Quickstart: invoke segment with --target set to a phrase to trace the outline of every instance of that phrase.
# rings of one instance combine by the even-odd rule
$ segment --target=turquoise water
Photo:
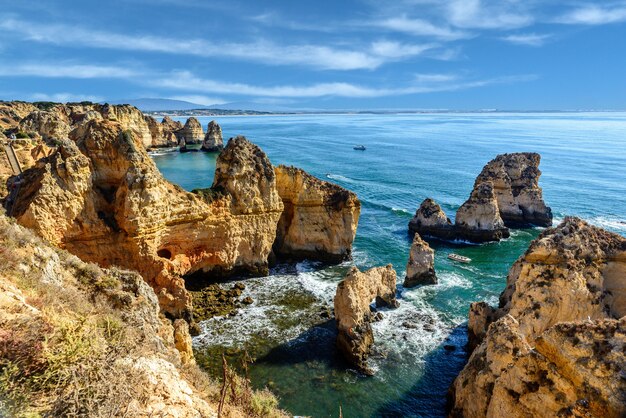
[[[347,368],[334,349],[334,324],[318,315],[322,309],[331,305],[336,286],[351,263],[330,267],[308,262],[277,266],[269,277],[245,280],[245,296],[250,295],[256,302],[233,317],[208,320],[202,324],[202,334],[194,339],[195,349],[209,358],[208,367],[217,371],[216,352],[246,349],[257,359],[249,371],[255,387],[269,386],[280,398],[282,407],[294,414],[316,417],[337,417],[340,404],[345,417],[445,416],[445,393],[466,359],[464,326],[470,301],[485,300],[495,305],[510,266],[540,232],[539,228],[514,230],[510,239],[499,243],[467,246],[434,243],[439,284],[406,290],[401,286],[410,244],[406,225],[422,199],[433,197],[451,217],[470,192],[474,180],[484,164],[501,152],[532,151],[542,153],[540,185],[557,221],[566,215],[576,215],[605,228],[626,235],[626,114],[618,113],[567,114],[324,115],[217,118],[227,138],[241,133],[263,148],[274,164],[292,164],[356,192],[363,206],[354,249],[354,263],[361,269],[392,262],[398,273],[399,309],[383,311],[384,319],[374,325],[375,345],[371,362],[378,374],[368,379]],[[199,153],[155,155],[154,159],[166,178],[188,189],[211,186],[216,156]],[[470,265],[455,264],[445,257],[452,251],[474,259]],[[364,152],[351,149],[359,143],[368,147]],[[204,126],[212,118],[199,118]]]

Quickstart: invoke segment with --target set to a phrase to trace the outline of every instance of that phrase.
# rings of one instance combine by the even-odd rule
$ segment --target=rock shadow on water
[[[372,416],[377,417],[447,417],[447,397],[449,388],[466,363],[469,355],[466,348],[467,340],[467,322],[454,328],[444,342],[424,358],[424,373],[415,383],[411,389],[403,394],[399,399],[390,400],[379,408]]]

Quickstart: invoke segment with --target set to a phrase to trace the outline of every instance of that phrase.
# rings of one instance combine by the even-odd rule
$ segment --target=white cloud
[[[480,80],[452,80],[448,83],[443,82],[442,76],[431,78],[428,83],[415,83],[400,87],[367,87],[343,82],[321,83],[301,86],[291,85],[265,86],[258,86],[242,83],[232,83],[198,77],[187,71],[179,71],[163,78],[151,80],[153,84],[164,88],[216,94],[288,98],[305,98],[331,96],[340,97],[366,98],[440,92],[449,91],[455,91],[495,84],[530,81],[537,78],[533,75],[529,75],[502,77]]]
[[[427,50],[432,49],[437,46],[434,44],[408,44],[391,41],[377,41],[371,44],[371,50],[376,56],[395,59],[420,55]]]
[[[217,98],[200,95],[178,95],[172,96],[167,98],[174,100],[179,100],[207,106],[209,105],[220,104],[226,103],[226,101],[220,98]]]
[[[38,101],[67,102],[79,102],[83,101],[100,102],[104,101],[103,97],[91,95],[84,95],[69,93],[59,93],[53,94],[39,93],[35,93],[28,96],[27,99],[33,101]]]
[[[553,35],[547,34],[541,34],[530,33],[526,34],[522,34],[510,35],[500,38],[503,40],[512,43],[521,45],[536,46],[541,46]]]
[[[498,29],[507,30],[527,26],[533,23],[533,17],[525,9],[527,2],[515,0],[450,0],[447,6],[447,20],[456,27],[472,29]]]
[[[391,30],[405,33],[417,36],[430,36],[444,40],[456,40],[471,37],[472,35],[467,33],[467,32],[455,30],[443,25],[435,25],[425,20],[409,18],[405,15],[397,17],[392,17],[371,23],[372,25]]]
[[[606,6],[590,5],[583,6],[573,10],[556,19],[556,23],[570,24],[593,25],[598,25],[614,23],[626,21],[626,3],[620,3]]]
[[[127,50],[192,55],[210,58],[223,57],[257,62],[268,65],[296,65],[328,70],[340,70],[375,69],[389,61],[418,55],[432,46],[397,44],[393,54],[389,54],[390,44],[373,43],[373,49],[364,48],[360,49],[340,48],[322,45],[305,44],[301,45],[279,45],[273,42],[262,40],[249,43],[223,43],[198,39],[185,40],[144,35],[135,36],[84,29],[62,25],[46,25],[10,19],[0,22],[0,29],[20,34],[26,39],[39,42],[73,46],[82,46],[120,50]]]
[[[460,77],[455,74],[415,74],[415,80],[419,83],[435,83],[450,82],[458,79]]]
[[[28,63],[24,64],[15,64],[0,66],[0,77],[13,77],[30,76],[48,78],[74,78],[81,79],[104,78],[120,78],[124,79],[138,76],[140,74],[132,69],[116,66],[78,65],[62,63],[53,63],[37,64]]]

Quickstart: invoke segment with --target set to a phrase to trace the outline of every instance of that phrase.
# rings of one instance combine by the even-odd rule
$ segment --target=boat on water
[[[358,145],[353,147],[354,150],[362,150],[362,151],[366,150],[366,147],[363,145]]]
[[[471,259],[467,257],[459,255],[460,254],[450,253],[448,256],[448,258],[454,261],[460,262],[463,263],[467,263],[471,262]]]

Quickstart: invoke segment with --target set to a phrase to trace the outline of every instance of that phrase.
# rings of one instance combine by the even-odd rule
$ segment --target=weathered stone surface
[[[278,223],[276,240],[274,244],[274,250],[277,255],[290,258],[310,258],[332,262],[339,262],[349,258],[351,254],[351,247],[356,233],[360,211],[360,202],[355,194],[337,185],[315,178],[301,169],[281,165],[275,168],[278,192],[284,205],[284,210]]]
[[[169,129],[165,129],[163,125],[161,124],[151,116],[143,116],[146,122],[150,131],[152,138],[151,148],[168,147],[173,147],[178,144],[177,139],[173,131]]]
[[[410,250],[409,258],[406,269],[406,276],[404,280],[404,287],[411,287],[424,284],[437,284],[437,279],[434,268],[434,250],[423,240],[421,238],[418,233],[415,233],[413,241]]]
[[[222,132],[221,128],[214,119],[208,123],[207,131],[202,144],[201,150],[207,152],[211,152],[220,151],[224,148],[223,143]]]
[[[455,222],[456,233],[458,238],[474,242],[480,242],[497,241],[503,238],[509,237],[509,231],[500,216],[498,205],[491,182],[485,182],[476,185],[469,198],[458,210],[456,215]]]
[[[432,198],[426,198],[421,204],[413,218],[409,223],[409,228],[410,232],[419,234],[422,236],[432,237],[447,240],[452,240],[456,238],[456,234],[454,226],[438,204]]]
[[[97,111],[106,119],[117,122],[122,126],[123,130],[130,130],[137,136],[144,147],[149,148],[152,143],[152,136],[148,125],[144,118],[144,116],[140,110],[133,106],[127,105],[112,105],[106,104],[104,105],[94,105],[95,110]]]
[[[623,376],[626,364],[626,238],[589,225],[578,218],[567,218],[557,227],[544,231],[510,270],[505,291],[501,295],[499,308],[494,310],[483,304],[474,304],[470,312],[469,328],[470,338],[476,346],[469,361],[451,388],[452,416],[477,417],[524,416],[563,416],[620,417],[626,415],[626,381]]]
[[[116,265],[137,270],[154,287],[164,311],[172,315],[191,318],[191,299],[185,289],[183,275],[229,274],[236,271],[262,274],[267,272],[267,259],[274,241],[276,228],[283,206],[276,190],[273,168],[261,150],[243,138],[231,141],[218,160],[215,181],[217,192],[194,194],[186,192],[164,180],[134,133],[124,131],[119,124],[108,121],[91,121],[81,137],[73,137],[74,141],[64,141],[57,152],[24,173],[20,180],[23,184],[8,203],[9,212],[21,223],[34,229],[52,243],[67,249],[85,259],[105,266]]]
[[[71,128],[71,123],[66,109],[62,106],[56,106],[48,111],[37,110],[32,112],[19,122],[18,130],[27,133],[35,133],[41,136],[44,140],[57,139],[67,139]]]
[[[179,140],[184,140],[187,145],[192,144],[199,144],[203,142],[204,136],[204,132],[202,127],[199,121],[194,117],[189,117],[186,122],[182,129],[176,132],[176,134]]]
[[[169,130],[167,131],[175,132],[180,130],[183,128],[183,124],[179,121],[175,121],[168,116],[165,116],[161,121],[161,125],[162,125],[164,130]]]
[[[507,225],[529,224],[543,226],[549,226],[553,223],[551,209],[543,202],[542,191],[538,184],[541,173],[539,167],[541,156],[536,153],[512,153],[499,155],[485,166],[476,180],[475,187],[482,183],[489,181],[493,183],[501,217]]]
[[[19,123],[19,122],[32,112],[39,110],[32,103],[20,102],[19,101],[9,102],[0,101],[0,130],[16,129]]]
[[[370,305],[375,299],[377,306],[385,306],[396,307],[396,272],[390,264],[386,266],[373,268],[365,272],[360,272],[356,267],[352,267],[345,277],[343,281],[339,283],[334,300],[334,310],[338,329],[337,346],[348,362],[359,370],[367,374],[373,374],[367,364],[367,360],[373,340],[373,335],[370,323],[371,319]]]

